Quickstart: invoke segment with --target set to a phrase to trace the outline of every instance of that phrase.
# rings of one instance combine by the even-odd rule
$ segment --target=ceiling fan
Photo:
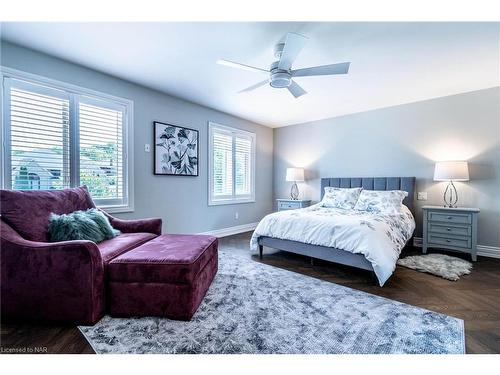
[[[286,33],[285,43],[278,43],[274,49],[274,55],[278,60],[272,63],[268,70],[247,65],[223,59],[218,60],[217,64],[223,65],[235,68],[263,73],[270,76],[266,79],[240,91],[239,93],[252,91],[269,83],[272,88],[286,88],[296,98],[308,93],[292,79],[295,77],[314,76],[327,75],[344,74],[348,73],[350,62],[341,63],[305,68],[294,70],[291,69],[293,63],[304,46],[308,38],[302,35],[294,33]]]

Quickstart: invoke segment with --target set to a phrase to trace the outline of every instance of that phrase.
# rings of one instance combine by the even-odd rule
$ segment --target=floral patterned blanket
[[[396,264],[402,249],[411,237],[415,228],[415,220],[407,207],[403,206],[401,212],[393,215],[354,210],[335,208],[326,208],[317,204],[307,208],[276,212],[268,215],[261,220],[251,238],[250,248],[254,252],[258,252],[258,237],[265,236],[336,248],[355,253],[363,254],[372,265],[381,286],[385,283],[395,270]]]

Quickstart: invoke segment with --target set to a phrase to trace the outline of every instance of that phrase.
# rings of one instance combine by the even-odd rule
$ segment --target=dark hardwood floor
[[[309,258],[285,253],[279,253],[271,255],[265,255],[262,261],[253,255],[252,260],[335,283],[459,318],[465,320],[466,346],[467,353],[500,353],[500,259],[479,257],[471,274],[463,277],[459,281],[454,282],[398,266],[394,274],[383,288],[374,285],[369,273],[349,267],[316,260],[312,266]],[[93,353],[92,349],[76,327],[66,326],[1,323],[0,349],[2,353],[30,350],[34,352],[59,353]],[[248,256],[248,244],[251,233],[246,233],[239,235],[222,238],[219,247],[241,252]],[[419,249],[409,248],[404,250],[402,256],[419,253]]]

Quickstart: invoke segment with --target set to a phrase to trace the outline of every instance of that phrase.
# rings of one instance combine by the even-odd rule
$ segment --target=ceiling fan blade
[[[287,34],[284,46],[278,66],[279,69],[285,70],[289,70],[300,52],[304,46],[308,38],[299,34],[293,33],[287,33]]]
[[[251,91],[255,89],[265,85],[268,84],[269,80],[263,80],[265,81],[258,82],[258,83],[248,87],[238,92],[238,93],[242,93]]]
[[[295,82],[292,79],[291,84],[291,85],[287,87],[287,88],[292,95],[296,98],[297,98],[307,93],[304,89]]]
[[[267,70],[251,66],[235,62],[229,61],[230,60],[219,59],[216,63],[220,65],[228,66],[229,67],[241,69],[249,71],[254,71],[262,73],[269,74],[269,71]]]
[[[320,66],[300,69],[295,70],[291,71],[292,77],[313,76],[327,75],[342,74],[347,74],[350,66],[350,62],[346,62],[344,63],[340,63]]]

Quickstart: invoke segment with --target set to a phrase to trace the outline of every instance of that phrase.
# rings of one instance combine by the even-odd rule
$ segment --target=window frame
[[[208,165],[209,169],[208,178],[208,205],[210,206],[234,204],[251,203],[255,203],[256,169],[256,134],[248,131],[228,126],[213,122],[208,122],[209,131],[208,132]],[[213,185],[214,181],[213,168],[214,164],[213,133],[218,130],[227,133],[231,133],[232,137],[232,172],[233,176],[232,181],[232,195],[219,198],[214,197]],[[251,139],[250,186],[251,191],[250,194],[238,197],[235,193],[236,180],[235,175],[236,171],[235,170],[236,161],[235,154],[235,137],[239,135],[239,136]]]
[[[79,124],[78,120],[79,104],[79,98],[84,103],[92,103],[108,108],[124,108],[122,130],[123,166],[123,178],[124,184],[123,199],[121,203],[105,204],[106,199],[95,199],[97,206],[110,213],[129,212],[134,212],[134,155],[133,142],[130,136],[133,132],[134,126],[133,122],[134,114],[133,101],[49,78],[0,65],[0,103],[2,108],[0,139],[2,147],[0,154],[0,163],[2,170],[0,177],[0,184],[3,189],[12,189],[11,172],[11,161],[10,130],[10,90],[13,79],[16,83],[14,87],[24,86],[29,90],[32,85],[39,86],[36,92],[44,92],[48,95],[63,96],[69,99],[70,113],[70,187],[75,187],[79,179],[79,142],[77,138],[79,134]]]

